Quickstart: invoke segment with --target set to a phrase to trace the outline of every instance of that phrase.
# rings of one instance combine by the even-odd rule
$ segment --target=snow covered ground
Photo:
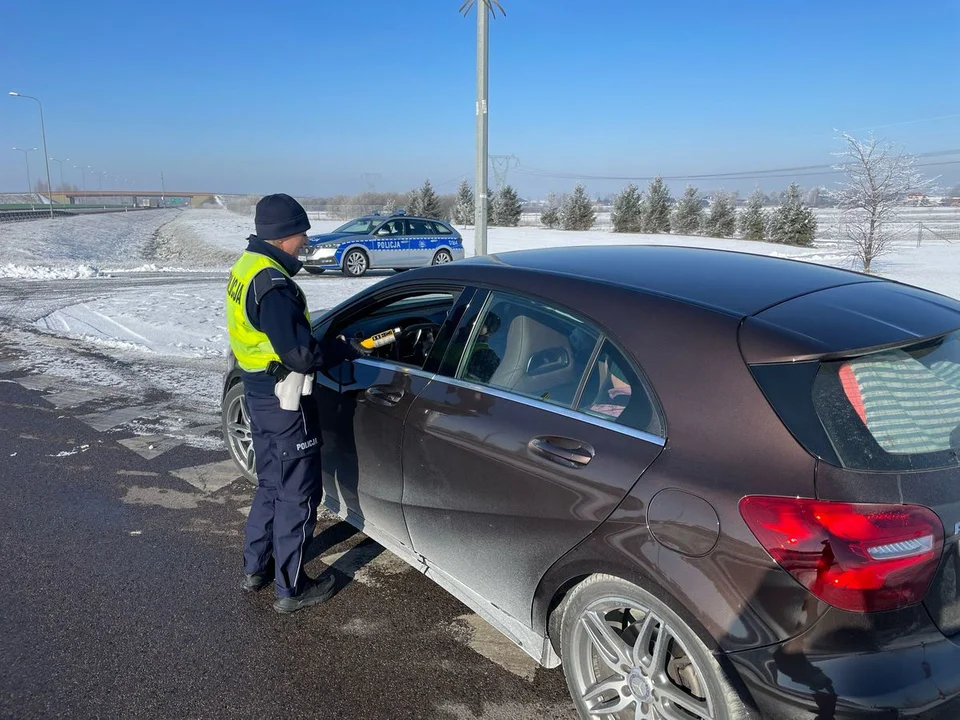
[[[175,287],[146,285],[136,292],[111,293],[107,282],[102,294],[60,307],[35,321],[37,329],[90,343],[105,351],[141,357],[196,358],[222,357],[227,343],[223,307],[224,289],[219,279],[245,245],[245,238],[254,230],[251,217],[214,209],[102,215],[0,226],[0,278],[75,278],[129,275],[133,273],[168,273],[182,280],[184,272],[196,273],[196,283],[179,284]],[[614,244],[665,244],[727,249],[796,259],[842,267],[851,267],[842,248],[828,239],[809,249],[743,241],[677,236],[620,235],[602,231],[571,232],[524,227],[518,228],[489,228],[488,243],[489,252],[550,246]],[[904,242],[876,264],[878,274],[960,298],[960,243],[928,243],[917,249],[915,242]],[[391,274],[385,272],[354,280],[332,272],[319,276],[302,275],[297,278],[307,294],[312,311],[327,308]],[[330,231],[338,222],[312,220],[313,232]],[[473,230],[466,227],[463,232],[467,255],[473,255]]]

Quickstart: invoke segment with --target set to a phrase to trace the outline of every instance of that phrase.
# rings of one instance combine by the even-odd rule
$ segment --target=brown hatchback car
[[[312,396],[323,416],[323,504],[447,589],[546,667],[561,666],[580,717],[727,720],[735,718],[959,718],[960,709],[960,302],[927,291],[838,269],[756,255],[688,248],[618,246],[521,251],[465,260],[391,276],[315,319],[316,334],[368,335],[400,326],[399,342],[317,377]],[[250,479],[256,468],[238,371],[229,369],[223,388],[224,432],[233,457]]]

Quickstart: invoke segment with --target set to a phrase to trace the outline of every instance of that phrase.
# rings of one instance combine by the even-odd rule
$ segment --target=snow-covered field
[[[136,292],[111,293],[109,280],[104,280],[103,294],[55,309],[34,322],[40,330],[95,344],[101,350],[126,356],[182,358],[222,358],[227,342],[223,309],[224,286],[219,279],[246,244],[244,239],[254,230],[251,217],[212,209],[89,216],[0,226],[0,278],[91,278],[147,273],[167,273],[182,280],[184,273],[196,273],[197,282],[152,288],[147,284]],[[539,228],[489,228],[488,252],[551,246],[611,244],[669,244],[724,249],[791,258],[840,267],[851,267],[844,251],[835,241],[823,239],[810,249],[734,240],[673,236],[621,235],[603,231],[569,232]],[[960,298],[960,243],[928,242],[917,248],[915,241],[905,242],[875,264],[880,275]],[[381,273],[354,280],[329,272],[321,276],[300,275],[297,279],[307,293],[312,311],[329,307],[390,274]],[[339,222],[313,220],[313,233],[332,230]],[[466,227],[463,232],[467,255],[473,254],[473,230]]]

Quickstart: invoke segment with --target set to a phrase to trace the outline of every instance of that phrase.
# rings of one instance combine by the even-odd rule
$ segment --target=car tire
[[[359,249],[355,248],[346,253],[342,262],[342,270],[343,274],[353,277],[360,277],[364,275],[369,268],[369,259],[365,252]]]
[[[749,717],[743,703],[714,656],[680,616],[650,592],[614,576],[600,574],[592,576],[573,589],[563,604],[560,637],[562,664],[569,692],[580,717],[584,719],[611,716],[625,710],[633,717],[676,717],[678,707],[690,714],[690,718],[707,717],[717,720],[740,720]],[[636,713],[638,703],[647,707]],[[645,636],[646,647],[639,649]],[[666,645],[658,644],[665,637]]]
[[[245,479],[255,487],[258,483],[256,472],[256,463],[249,417],[244,397],[244,390],[242,382],[237,382],[229,388],[223,399],[221,410],[222,431],[229,454],[234,463]]]
[[[453,261],[453,257],[449,250],[444,249],[440,249],[434,256],[431,264],[434,265],[445,264]]]
[[[307,273],[315,275],[319,275],[325,273],[325,268],[320,268],[305,266],[303,268]]]

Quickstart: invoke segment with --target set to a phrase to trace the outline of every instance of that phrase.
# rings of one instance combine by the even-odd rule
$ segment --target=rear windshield
[[[814,402],[818,415],[845,465],[868,466],[889,461],[896,465],[908,462],[910,467],[934,467],[956,463],[956,451],[960,449],[960,332],[907,348],[884,351],[853,359],[822,364],[814,384]]]
[[[792,366],[758,366],[751,369],[774,408],[797,438],[808,450],[830,462],[851,469],[878,471],[903,471],[933,469],[960,465],[960,331],[914,345],[831,362],[799,363]]]

